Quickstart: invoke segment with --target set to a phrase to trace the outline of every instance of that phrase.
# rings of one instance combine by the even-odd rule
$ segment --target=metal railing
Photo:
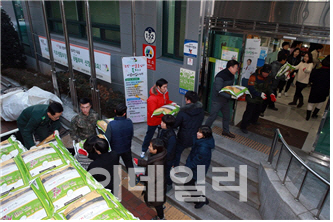
[[[288,145],[281,134],[280,130],[276,129],[269,155],[268,160],[269,164],[272,164],[273,159],[276,147],[278,140],[280,140],[282,144],[274,170],[277,172],[277,169],[281,155],[283,149],[285,148],[291,155],[282,183],[284,186],[291,164],[292,160],[295,159],[306,169],[305,174],[299,189],[299,191],[296,197],[295,198],[296,201],[299,201],[299,198],[301,193],[304,186],[305,181],[309,172],[313,174],[313,175],[327,186],[327,190],[326,191],[319,202],[317,207],[318,211],[314,218],[319,220],[319,216],[321,212],[330,190],[330,182],[328,181],[317,173],[306,164],[304,162]]]

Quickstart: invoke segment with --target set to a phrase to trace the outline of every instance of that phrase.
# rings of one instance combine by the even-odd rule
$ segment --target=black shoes
[[[301,108],[303,105],[303,103],[299,103],[297,106],[297,108]]]
[[[269,106],[266,108],[276,111],[278,111],[278,108],[274,107],[269,107]]]
[[[246,134],[248,133],[248,130],[246,129],[242,129],[241,127],[241,131]]]
[[[254,122],[256,123],[250,123],[253,125],[260,125],[260,123],[258,122]]]
[[[264,113],[262,111],[259,116],[262,117],[264,117]]]
[[[194,208],[197,209],[202,208],[206,203],[208,206],[209,202],[208,200],[207,197],[205,202],[201,202],[195,203],[195,204]]]
[[[292,103],[288,103],[288,105],[297,105],[297,103],[295,102],[290,102]]]
[[[235,135],[230,132],[228,132],[228,133],[223,131],[222,134],[222,135],[227,136],[231,138],[235,138]]]

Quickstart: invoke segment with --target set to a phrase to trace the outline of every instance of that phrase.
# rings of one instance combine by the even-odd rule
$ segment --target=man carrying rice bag
[[[231,99],[235,99],[237,98],[225,92],[220,92],[221,89],[227,86],[230,86],[234,84],[234,76],[238,70],[239,64],[236,60],[231,60],[227,62],[227,67],[221,71],[215,76],[215,80],[213,85],[212,96],[212,102],[210,115],[208,119],[206,120],[205,124],[211,127],[213,123],[217,117],[219,111],[221,111],[223,115],[223,130],[222,134],[229,137],[234,138],[236,136],[229,131],[230,112],[229,101]]]
[[[142,158],[144,158],[145,154],[148,149],[148,147],[156,129],[159,124],[160,126],[163,115],[155,116],[152,115],[154,111],[164,105],[168,104],[173,103],[169,98],[169,94],[167,89],[168,83],[165,79],[161,78],[162,79],[157,80],[155,85],[150,89],[149,93],[150,95],[147,101],[147,122],[148,126],[146,134],[144,141],[142,145],[142,152],[140,156]]]

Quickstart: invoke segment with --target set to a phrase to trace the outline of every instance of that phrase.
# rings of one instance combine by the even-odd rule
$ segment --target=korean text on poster
[[[156,46],[145,44],[143,44],[143,56],[145,56],[147,60],[147,68],[151,70],[156,70],[156,56],[155,54],[156,50]]]
[[[236,61],[238,60],[238,56],[239,50],[238,48],[229,47],[223,46],[222,48],[222,52],[221,59],[224,60],[228,60],[226,61],[232,60],[236,60]]]
[[[147,101],[148,97],[147,90],[147,62],[145,56],[139,56],[137,57],[123,57],[122,62],[124,82],[125,91],[126,105],[128,107],[127,111],[127,115],[134,123],[143,122],[147,121]]]
[[[188,69],[180,68],[180,78],[179,93],[185,95],[187,91],[194,91],[195,81],[195,71],[189,70]]]
[[[198,47],[198,43],[197,41],[189,40],[185,39],[184,44],[184,55],[186,56],[197,57]]]
[[[73,45],[75,44],[70,44],[70,48],[72,61],[73,69],[84,73],[90,75],[91,70],[90,69],[90,64],[89,49],[81,46]],[[97,78],[107,82],[111,82],[111,71],[110,67],[111,63],[111,57],[110,53],[103,52],[98,50],[94,50],[95,61],[96,75]],[[57,40],[51,39],[54,61],[65,66],[68,66],[66,47],[65,43]],[[39,37],[40,46],[43,57],[49,59],[49,51],[46,37],[40,36]]]

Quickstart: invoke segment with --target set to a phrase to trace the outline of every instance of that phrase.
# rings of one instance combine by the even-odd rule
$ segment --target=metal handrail
[[[281,147],[276,164],[275,168],[275,172],[277,169],[283,148],[286,148],[289,152],[291,154],[291,158],[288,164],[284,178],[282,182],[283,186],[284,185],[290,168],[291,163],[294,158],[306,169],[306,172],[303,179],[297,195],[295,198],[296,201],[299,201],[299,198],[304,184],[308,174],[308,172],[312,173],[312,174],[325,184],[326,184],[328,188],[320,201],[317,207],[318,211],[314,218],[318,219],[321,212],[324,204],[329,192],[330,188],[330,182],[328,181],[317,173],[304,162],[288,145],[284,139],[279,129],[276,129],[269,155],[268,160],[269,164],[272,164],[276,146],[279,139],[282,143]]]

